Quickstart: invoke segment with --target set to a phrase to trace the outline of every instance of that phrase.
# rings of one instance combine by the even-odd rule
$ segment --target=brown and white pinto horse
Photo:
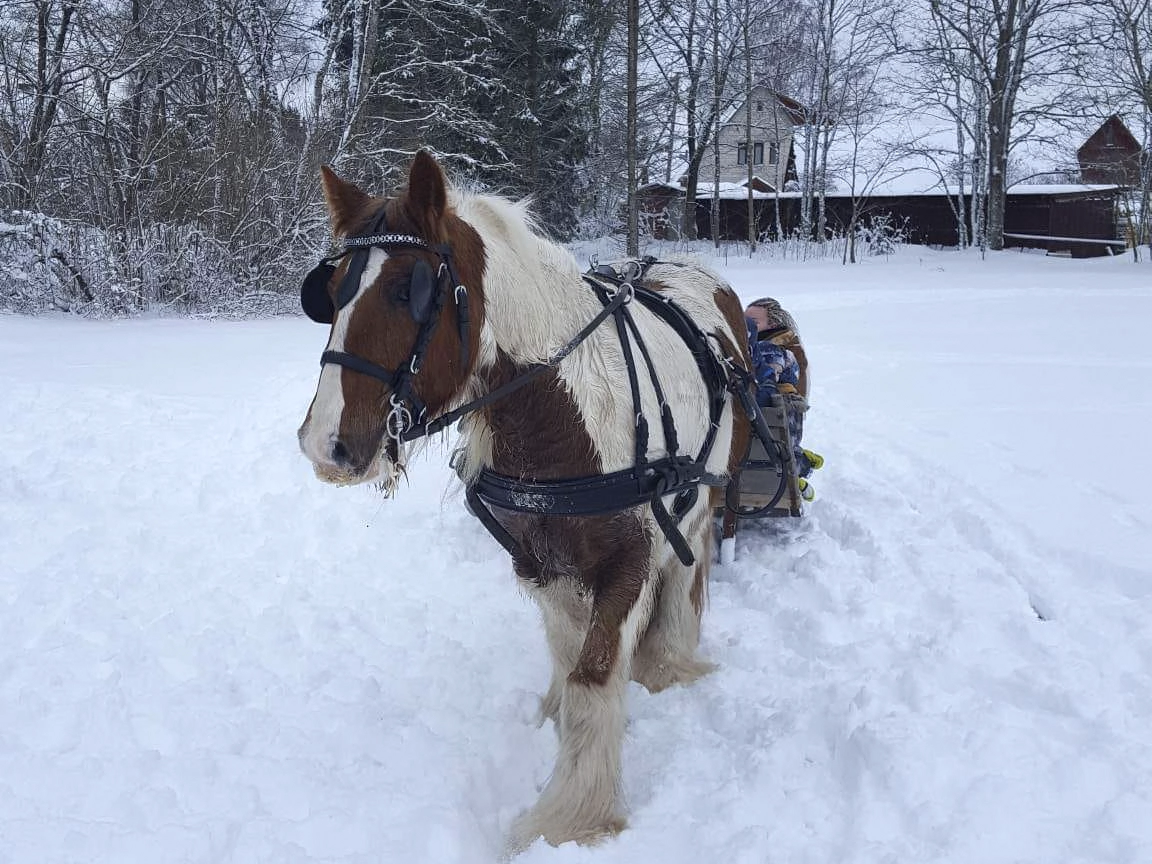
[[[540,606],[553,665],[552,681],[541,703],[541,720],[552,718],[559,733],[559,751],[554,772],[536,804],[516,821],[509,842],[513,852],[536,840],[592,842],[625,828],[620,777],[626,684],[632,678],[653,692],[698,678],[712,668],[696,656],[711,553],[715,496],[701,494],[678,522],[696,563],[682,565],[647,505],[607,515],[572,517],[496,510],[495,516],[519,545],[512,561],[517,578]],[[485,394],[549,359],[603,309],[570,253],[540,236],[523,206],[500,198],[449,189],[436,161],[422,151],[411,166],[407,189],[395,199],[374,198],[324,168],[323,183],[335,234],[346,238],[366,234],[386,215],[387,231],[424,240],[430,248],[398,245],[371,248],[357,285],[341,286],[350,263],[346,256],[329,280],[328,296],[336,302],[327,351],[356,356],[389,371],[408,362],[419,330],[406,294],[426,264],[435,273],[441,262],[434,248],[448,243],[458,280],[468,292],[471,327],[454,326],[459,310],[450,284],[436,286],[444,295],[437,325],[412,385],[431,418]],[[621,342],[609,320],[557,364],[514,393],[464,418],[455,465],[466,483],[483,469],[537,481],[585,477],[629,468],[633,463],[635,415]],[[389,388],[383,379],[328,361],[299,434],[300,446],[322,481],[343,484],[376,481],[391,493],[403,466],[405,445],[388,434]],[[685,453],[700,449],[709,425],[708,395],[696,362],[680,336],[638,302],[630,308],[660,376]],[[644,283],[668,296],[747,369],[748,353],[741,302],[727,284],[704,269],[683,262],[650,267]],[[714,475],[730,475],[746,450],[751,424],[728,395],[707,467]],[[653,385],[641,374],[642,409],[649,417],[660,417]],[[649,451],[659,456],[665,443],[660,423],[653,423]]]

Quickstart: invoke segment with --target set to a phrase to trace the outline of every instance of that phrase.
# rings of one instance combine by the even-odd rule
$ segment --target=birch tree
[[[966,70],[976,88],[980,111],[978,136],[974,136],[986,156],[986,221],[982,233],[990,250],[1002,249],[1009,160],[1019,124],[1029,124],[1038,116],[1052,113],[1052,102],[1038,91],[1067,69],[1071,43],[1077,31],[1079,8],[1072,0],[929,0],[929,10],[941,29],[965,56],[958,68]]]
[[[687,240],[696,239],[696,200],[701,168],[713,141],[728,84],[728,77],[740,47],[737,0],[645,0],[645,8],[651,23],[645,50],[671,91],[671,82],[676,79],[685,120],[684,143],[687,164],[682,234]]]

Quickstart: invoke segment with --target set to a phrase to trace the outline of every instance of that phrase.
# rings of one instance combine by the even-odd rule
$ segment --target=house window
[[[754,145],[754,149],[753,158],[754,164],[760,165],[764,164],[764,146],[763,142],[756,142]]]
[[[776,165],[779,163],[779,145],[775,142],[769,143],[769,164]]]
[[[744,143],[739,143],[737,149],[737,165],[747,165],[748,156],[747,145]]]

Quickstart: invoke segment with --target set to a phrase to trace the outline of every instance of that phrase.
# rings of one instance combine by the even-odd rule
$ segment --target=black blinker
[[[326,261],[323,261],[306,275],[303,281],[300,294],[301,306],[307,317],[318,323],[332,324],[334,316],[334,306],[328,291],[328,286],[337,268]]]
[[[434,303],[434,282],[432,269],[428,263],[422,259],[417,261],[412,271],[408,295],[409,311],[411,316],[416,323],[425,323],[430,317]]]

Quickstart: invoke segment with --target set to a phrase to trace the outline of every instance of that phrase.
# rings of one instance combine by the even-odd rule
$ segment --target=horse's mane
[[[509,256],[522,266],[531,261],[539,261],[546,270],[579,277],[580,272],[575,259],[569,251],[546,237],[546,232],[531,209],[531,198],[515,201],[495,195],[453,189],[451,200],[458,215],[473,226],[484,240],[488,258],[498,266]]]
[[[450,202],[461,219],[471,225],[481,237],[485,250],[485,302],[498,344],[515,360],[537,363],[551,355],[568,336],[577,332],[601,308],[598,300],[581,282],[581,270],[574,256],[562,246],[548,239],[530,210],[528,201],[513,201],[499,196],[454,189],[450,191]]]
[[[477,231],[484,243],[485,257],[484,291],[485,321],[478,360],[482,365],[495,362],[497,349],[514,362],[527,365],[546,361],[573,335],[577,333],[603,307],[582,281],[580,268],[574,256],[562,246],[548,239],[530,210],[528,201],[513,201],[499,196],[451,189],[449,201],[459,217]],[[469,479],[485,464],[490,463],[491,439],[478,415],[471,415],[461,423],[463,449],[457,467],[464,479]],[[600,350],[593,347],[604,335],[596,333],[569,358],[570,375],[581,378],[587,375],[584,363],[593,362],[599,369],[604,363]],[[606,388],[598,388],[598,400],[612,398]]]

